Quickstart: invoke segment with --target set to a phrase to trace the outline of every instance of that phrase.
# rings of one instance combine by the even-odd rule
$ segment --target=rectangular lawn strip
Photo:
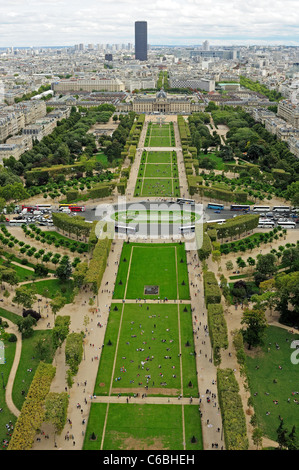
[[[123,299],[124,297],[126,284],[128,273],[131,255],[131,251],[134,244],[124,242],[119,263],[118,271],[116,279],[113,297],[115,299]]]
[[[172,179],[148,178],[143,178],[142,192],[141,190],[141,186],[139,182],[136,185],[136,194],[139,191],[139,196],[160,196],[158,197],[166,196],[170,197],[174,195],[172,183]],[[138,188],[139,185],[139,189]]]
[[[107,407],[108,405],[105,403],[91,403],[90,411],[86,430],[84,439],[83,450],[100,450],[101,446],[102,436],[104,425]],[[93,440],[90,438],[93,434],[93,432],[97,439]]]
[[[149,178],[171,178],[172,176],[172,165],[170,164],[156,163],[158,164],[146,164],[145,167],[144,177]]]
[[[149,147],[171,147],[171,140],[169,136],[151,136],[149,143]]]
[[[162,299],[166,298],[171,299],[177,299],[176,271],[175,252],[174,244],[170,245],[160,244],[136,244],[133,249],[131,265],[126,298],[131,299],[145,298],[152,299]],[[145,295],[144,290],[145,286],[155,286],[159,286],[159,294]]]
[[[145,450],[149,449],[160,450],[183,450],[182,413],[182,407],[177,405],[142,405],[110,404],[104,441],[103,450]]]
[[[177,275],[179,294],[179,299],[186,300],[190,299],[189,283],[187,265],[187,261],[185,248],[185,244],[176,244],[177,265],[177,269],[178,275]]]
[[[120,325],[121,314],[122,308],[122,304],[111,304],[108,323],[105,334],[104,343],[104,347],[102,351],[95,385],[94,394],[97,395],[109,395],[112,371],[113,369],[114,358],[116,353],[116,349],[118,333]]]
[[[150,164],[161,163],[166,163],[170,164],[172,161],[172,152],[168,151],[169,152],[162,152],[156,151],[158,152],[150,151],[148,153],[147,151],[147,156],[146,163]]]
[[[179,299],[190,299],[188,275],[186,260],[185,244],[160,244],[124,243],[120,259],[113,299],[124,299],[125,287],[131,258],[131,265],[128,283],[126,298],[131,299],[165,299],[177,299],[177,280],[179,289]],[[159,286],[159,294],[144,295],[144,290],[145,286]],[[183,281],[185,285],[182,285]]]
[[[183,396],[188,397],[198,397],[198,387],[196,371],[196,357],[194,354],[195,347],[194,346],[194,341],[192,321],[191,312],[191,306],[182,304],[179,306],[180,310],[180,320],[181,342],[182,363],[183,377]]]
[[[290,434],[293,426],[298,424],[298,416],[299,411],[298,406],[299,397],[298,392],[298,365],[291,363],[291,354],[296,350],[291,348],[292,341],[299,340],[299,335],[290,333],[285,329],[273,326],[269,326],[266,331],[266,335],[264,347],[260,351],[255,353],[251,351],[246,357],[247,372],[254,409],[258,424],[266,436],[275,441],[277,440],[277,429],[280,423],[279,415],[283,418],[285,427]]]
[[[192,450],[198,451],[199,450],[203,450],[203,445],[201,423],[200,414],[197,406],[186,406],[185,404],[184,409],[185,435],[186,449],[187,451]],[[192,442],[193,436],[196,442]]]
[[[149,396],[160,395],[177,395],[181,393],[180,360],[179,355],[180,349],[178,327],[178,306],[173,304],[160,304],[133,303],[125,305],[117,354],[112,390],[113,394],[122,393],[132,393],[143,391]]]

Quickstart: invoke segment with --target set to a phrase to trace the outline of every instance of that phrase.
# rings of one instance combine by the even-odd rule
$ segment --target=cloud
[[[206,38],[212,43],[232,44],[237,41],[245,43],[261,43],[270,42],[299,44],[299,12],[297,0],[274,1],[262,0],[242,0],[229,2],[225,0],[170,0],[146,2],[134,0],[84,0],[31,0],[28,4],[22,0],[12,0],[0,6],[0,25],[1,29],[0,46],[57,45],[72,45],[79,42],[90,43],[111,43],[134,42],[134,21],[139,20],[148,21],[148,40],[150,44],[199,44]]]

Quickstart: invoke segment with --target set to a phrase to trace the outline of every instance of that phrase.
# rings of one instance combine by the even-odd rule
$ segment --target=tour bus
[[[275,225],[273,221],[269,220],[262,220],[260,219],[258,223],[258,228],[274,228]]]
[[[296,227],[296,223],[294,222],[289,221],[285,221],[283,222],[279,222],[278,225],[283,228],[295,229]]]
[[[207,223],[210,224],[214,223],[221,224],[225,223],[226,221],[226,219],[218,219],[216,220],[208,220]]]
[[[178,198],[177,201],[178,204],[186,204],[195,205],[195,200],[182,198]]]
[[[36,204],[36,206],[35,206],[37,210],[50,210],[52,209],[52,205],[50,204]]]
[[[270,210],[270,206],[262,206],[256,205],[258,206],[254,206],[253,209],[254,212],[269,212]]]
[[[59,204],[59,210],[66,208],[70,209],[71,212],[81,212],[85,211],[85,206],[79,206],[76,204]]]
[[[223,210],[224,210],[224,206],[223,204],[209,203],[208,202],[207,209]]]
[[[250,205],[240,205],[234,204],[233,206],[232,204],[230,210],[233,211],[242,211],[246,212],[250,211]]]
[[[195,225],[190,225],[192,226],[181,226],[180,228],[180,232],[182,233],[186,233],[195,232]]]
[[[273,206],[272,211],[275,212],[289,212],[291,208],[289,207],[291,206]]]
[[[117,233],[132,234],[136,234],[137,229],[138,228],[134,227],[119,225],[115,225],[115,232]]]
[[[13,219],[9,221],[9,225],[12,226],[22,226],[23,224],[27,224],[27,220],[26,219],[22,219],[16,220],[18,219]]]

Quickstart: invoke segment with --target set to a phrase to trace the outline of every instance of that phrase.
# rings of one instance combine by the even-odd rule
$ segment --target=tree
[[[255,428],[253,431],[252,436],[253,442],[257,449],[262,446],[262,441],[263,433],[262,429],[258,428]]]
[[[72,267],[70,262],[68,258],[64,259],[63,259],[60,264],[56,270],[56,276],[62,281],[67,281],[71,277],[72,271]]]
[[[21,333],[24,338],[26,338],[30,337],[33,333],[33,326],[35,326],[37,322],[35,318],[34,318],[30,315],[26,316],[28,317],[23,318],[23,317],[18,320],[17,323],[19,332]]]
[[[233,269],[233,264],[231,260],[230,260],[226,262],[226,268],[229,272],[230,271]]]
[[[37,300],[36,294],[32,288],[27,289],[25,285],[16,289],[14,298],[12,300],[13,302],[26,308],[31,308],[33,305]]]
[[[282,419],[281,418],[280,424],[277,430],[277,441],[279,445],[279,449],[282,450],[283,448],[287,448],[287,431],[284,427],[284,423]]]
[[[66,299],[60,294],[55,297],[55,298],[51,300],[50,305],[53,313],[55,316],[62,307],[66,304]]]
[[[68,316],[58,316],[55,321],[55,325],[53,329],[52,330],[52,340],[55,348],[61,347],[62,344],[66,338],[69,332],[70,317]]]
[[[241,324],[246,325],[246,329],[242,331],[244,339],[248,345],[248,350],[259,345],[263,344],[263,340],[266,328],[267,328],[267,323],[263,309],[246,309],[243,314]]]

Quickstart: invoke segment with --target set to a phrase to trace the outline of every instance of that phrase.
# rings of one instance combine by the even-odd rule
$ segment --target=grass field
[[[165,152],[157,151],[145,152],[144,150],[142,157],[138,173],[138,176],[134,194],[136,196],[155,196],[176,197],[180,196],[179,181],[178,175],[177,158],[176,152]]]
[[[190,305],[177,305],[164,303],[156,304],[136,303],[125,304],[115,303],[111,307],[105,338],[104,347],[100,362],[95,388],[94,395],[125,394],[130,394],[146,392],[148,396],[178,396],[181,392],[185,397],[197,396],[196,367],[194,353],[194,345]]]
[[[285,426],[291,433],[292,425],[298,425],[299,419],[299,404],[298,369],[299,365],[291,363],[291,355],[294,349],[291,349],[291,342],[299,339],[299,334],[290,334],[287,330],[277,327],[269,326],[267,330],[265,344],[263,348],[253,356],[248,354],[246,361],[250,387],[253,404],[259,427],[263,429],[265,435],[276,441],[277,437],[276,431],[280,423],[279,416],[283,417]],[[279,349],[275,346],[279,344]],[[276,383],[272,382],[276,379]]]
[[[208,153],[206,154],[203,152],[201,152],[198,156],[199,163],[199,167],[202,159],[207,157],[208,158],[214,162],[216,171],[217,170],[224,170],[226,162],[227,163],[232,163],[236,162],[234,160],[230,161],[224,162],[222,158],[221,158],[213,152]]]
[[[144,244],[124,243],[118,271],[113,298],[118,299],[126,298],[131,299],[145,298],[150,299],[190,299],[185,247],[184,244]],[[149,285],[154,285],[159,287],[158,294],[144,296],[144,288]]]
[[[160,126],[160,124],[153,124],[148,126],[145,142],[145,147],[168,147],[175,146],[175,141],[173,131],[173,126],[169,123],[165,123]]]
[[[184,450],[183,442],[185,437],[186,446],[186,450],[202,450],[201,425],[197,406],[164,405],[143,405],[109,404],[108,413],[106,404],[92,404],[83,450],[99,450],[101,447],[104,420],[107,413],[107,422],[103,445],[103,450]],[[90,435],[94,432],[97,437],[97,441],[90,441]],[[196,439],[197,443],[191,443],[191,440],[194,435]],[[183,430],[183,421],[185,425]]]

